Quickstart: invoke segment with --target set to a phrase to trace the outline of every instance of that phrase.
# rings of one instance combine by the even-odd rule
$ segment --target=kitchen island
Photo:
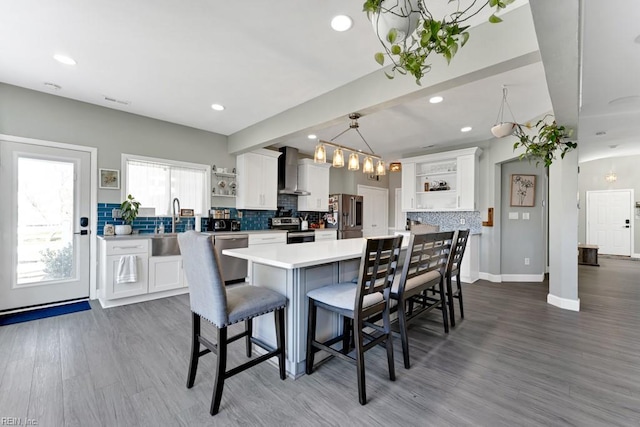
[[[304,373],[306,352],[307,314],[308,310],[306,294],[312,290],[329,284],[350,281],[358,277],[360,261],[365,238],[315,242],[311,243],[283,245],[265,245],[254,247],[224,250],[222,254],[249,260],[251,267],[251,285],[266,287],[287,296],[288,304],[286,311],[286,368],[289,376],[296,378]],[[317,322],[317,337],[321,340],[341,332],[342,324],[338,315],[319,308]],[[275,333],[273,313],[254,319],[253,335],[270,344],[275,345]],[[317,353],[317,361],[323,357],[322,353]]]

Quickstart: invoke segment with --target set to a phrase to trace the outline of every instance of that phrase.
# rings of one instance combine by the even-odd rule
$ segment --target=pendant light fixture
[[[352,113],[348,115],[351,120],[348,128],[337,135],[329,141],[320,140],[316,148],[314,155],[314,161],[318,163],[322,163],[326,161],[326,146],[332,147],[336,148],[333,154],[333,158],[332,163],[334,167],[344,167],[344,150],[351,152],[347,164],[348,170],[355,171],[360,169],[359,158],[359,153],[365,155],[363,166],[363,173],[381,175],[386,175],[385,165],[380,156],[374,153],[370,146],[359,131],[359,125],[358,120],[362,115],[359,113]],[[353,129],[356,131],[369,150],[369,152],[365,152],[352,148],[334,143],[333,141],[348,131]],[[377,164],[374,169],[374,159],[377,159]]]
[[[323,143],[319,143],[316,147],[314,155],[314,162],[317,163],[325,163],[326,161],[326,150]]]
[[[334,151],[333,155],[332,166],[337,168],[344,167],[344,154],[342,148],[338,148]]]
[[[492,134],[497,138],[505,137],[512,134],[516,129],[517,123],[513,115],[513,113],[507,100],[507,88],[504,84],[502,87],[503,95],[500,108],[498,114],[495,125],[491,129]],[[505,106],[507,107],[512,117],[512,122],[504,122],[504,114]]]

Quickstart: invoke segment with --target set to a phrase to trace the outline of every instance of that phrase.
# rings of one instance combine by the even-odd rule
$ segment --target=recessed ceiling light
[[[66,65],[76,65],[76,61],[72,58],[64,55],[58,54],[56,54],[52,57],[59,62]]]
[[[433,96],[435,97],[431,97],[429,100],[430,103],[435,104],[439,103],[443,101],[443,97],[441,96]]]
[[[472,127],[468,126],[465,126],[460,129],[461,132],[468,132],[472,130]]]
[[[339,32],[343,32],[349,30],[352,26],[352,20],[349,16],[343,15],[336,15],[331,21],[331,25],[332,29]]]
[[[218,104],[212,104],[211,107],[213,110],[218,111],[222,111],[226,108],[222,105]]]
[[[306,137],[309,139],[315,139],[318,137],[314,134],[310,134]]]

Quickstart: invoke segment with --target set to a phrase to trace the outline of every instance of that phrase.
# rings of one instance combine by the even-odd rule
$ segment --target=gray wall
[[[531,163],[524,161],[515,160],[502,164],[501,177],[501,274],[543,274],[546,268],[545,249],[546,195],[547,184],[545,172],[543,167],[536,168],[535,162]],[[527,174],[536,176],[535,193],[534,207],[516,207],[510,206],[510,180],[512,174]],[[518,219],[509,219],[509,212],[518,214]],[[529,213],[529,220],[523,220],[523,213]],[[524,258],[530,258],[530,265],[524,265]]]
[[[341,193],[348,194],[357,194],[357,185],[364,185],[382,188],[388,188],[389,178],[389,173],[379,177],[379,180],[371,180],[363,173],[361,169],[357,171],[349,171],[346,166],[341,168],[330,168],[330,194],[337,194]]]
[[[0,84],[0,133],[4,134],[93,147],[98,147],[98,168],[121,169],[121,152],[205,164],[215,164],[219,166],[231,168],[235,166],[235,157],[228,154],[226,136],[212,133],[145,117],[4,84]],[[118,203],[122,200],[120,191],[108,190],[99,190],[98,201],[102,203]]]
[[[579,242],[586,243],[586,191],[607,190],[633,189],[634,193],[635,201],[640,201],[640,156],[628,156],[626,157],[618,157],[584,162],[579,164],[580,170],[578,177],[578,185],[580,201],[580,208],[578,212],[578,236]],[[634,219],[635,215],[632,219],[634,227],[634,250],[636,253],[640,252],[640,220]],[[605,175],[611,172],[617,173],[617,181],[612,183],[605,182]]]

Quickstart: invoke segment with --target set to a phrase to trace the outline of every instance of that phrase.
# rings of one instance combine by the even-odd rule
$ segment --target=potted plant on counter
[[[134,197],[130,193],[126,200],[122,202],[120,208],[121,212],[121,216],[125,224],[123,225],[115,225],[115,233],[119,235],[127,234],[131,234],[132,230],[132,226],[131,225],[137,216],[140,205],[140,202],[136,201]]]

